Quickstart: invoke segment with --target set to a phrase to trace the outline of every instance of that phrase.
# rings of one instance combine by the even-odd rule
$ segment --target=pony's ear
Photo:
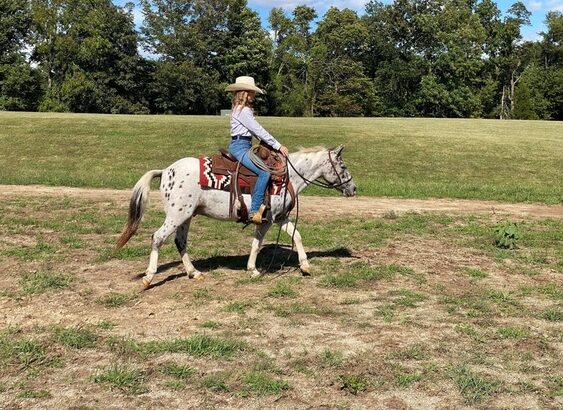
[[[336,157],[340,157],[342,152],[344,148],[344,145],[340,144],[342,145],[340,145],[333,149],[332,150],[334,153]]]

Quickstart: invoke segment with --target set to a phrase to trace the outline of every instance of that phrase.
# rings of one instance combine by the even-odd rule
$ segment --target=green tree
[[[315,9],[305,6],[298,6],[293,11],[291,18],[287,17],[281,9],[272,9],[269,17],[269,21],[273,34],[273,49],[270,66],[272,82],[272,104],[274,113],[294,116],[313,115],[312,101],[314,100],[314,85],[310,74],[312,61],[312,41],[313,34],[310,27],[312,22],[316,17]]]
[[[28,2],[24,0],[0,0],[0,110],[35,110],[42,92],[41,85],[41,77],[39,72],[31,67],[26,60],[24,49],[31,24],[31,14]]]
[[[33,48],[32,59],[36,61],[47,79],[47,91],[41,106],[42,109],[66,110],[78,112],[118,112],[131,113],[148,111],[142,96],[143,79],[139,68],[142,64],[137,49],[137,35],[134,28],[131,4],[124,8],[116,6],[109,0],[92,0],[85,2],[78,0],[32,0],[33,30],[31,41]]]
[[[225,85],[239,75],[254,75],[260,83],[267,80],[268,69],[267,64],[270,51],[270,45],[267,34],[261,27],[258,15],[247,7],[247,0],[141,0],[145,21],[141,29],[145,49],[159,56],[154,77],[153,89],[158,101],[157,107],[168,112],[187,113],[214,113],[229,101],[223,90]],[[172,87],[170,80],[176,76],[183,78],[182,87],[190,88]],[[165,97],[178,103],[175,104],[165,103]]]
[[[347,116],[370,115],[372,111],[375,97],[372,83],[366,75],[362,61],[366,46],[368,35],[366,27],[354,11],[347,9],[340,10],[333,7],[327,11],[324,17],[319,23],[313,39],[314,46],[312,51],[313,57],[311,73],[313,88],[311,104],[313,114],[325,116]]]

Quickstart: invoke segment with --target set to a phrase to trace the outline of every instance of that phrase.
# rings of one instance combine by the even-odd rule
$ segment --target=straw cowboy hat
[[[254,78],[250,76],[241,76],[237,77],[234,84],[231,84],[226,87],[225,91],[239,91],[243,90],[248,91],[253,91],[257,92],[261,94],[265,94],[265,91],[257,87],[255,84]]]

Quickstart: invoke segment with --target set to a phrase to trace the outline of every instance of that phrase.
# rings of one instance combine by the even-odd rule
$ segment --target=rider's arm
[[[237,117],[238,121],[248,129],[253,135],[273,148],[273,149],[278,150],[281,148],[281,144],[259,124],[256,120],[250,108],[245,107],[238,113]]]

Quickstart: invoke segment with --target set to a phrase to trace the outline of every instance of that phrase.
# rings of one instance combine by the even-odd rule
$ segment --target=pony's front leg
[[[310,266],[308,261],[307,256],[302,243],[302,238],[300,234],[296,229],[294,224],[290,220],[285,220],[280,223],[281,229],[294,239],[293,240],[298,253],[300,269],[303,275],[310,275]]]
[[[271,225],[271,223],[264,223],[266,224],[257,225],[256,228],[252,244],[251,251],[247,264],[247,271],[251,272],[251,277],[258,277],[262,275],[256,268],[256,261],[258,253],[262,245],[263,240],[265,236]]]

